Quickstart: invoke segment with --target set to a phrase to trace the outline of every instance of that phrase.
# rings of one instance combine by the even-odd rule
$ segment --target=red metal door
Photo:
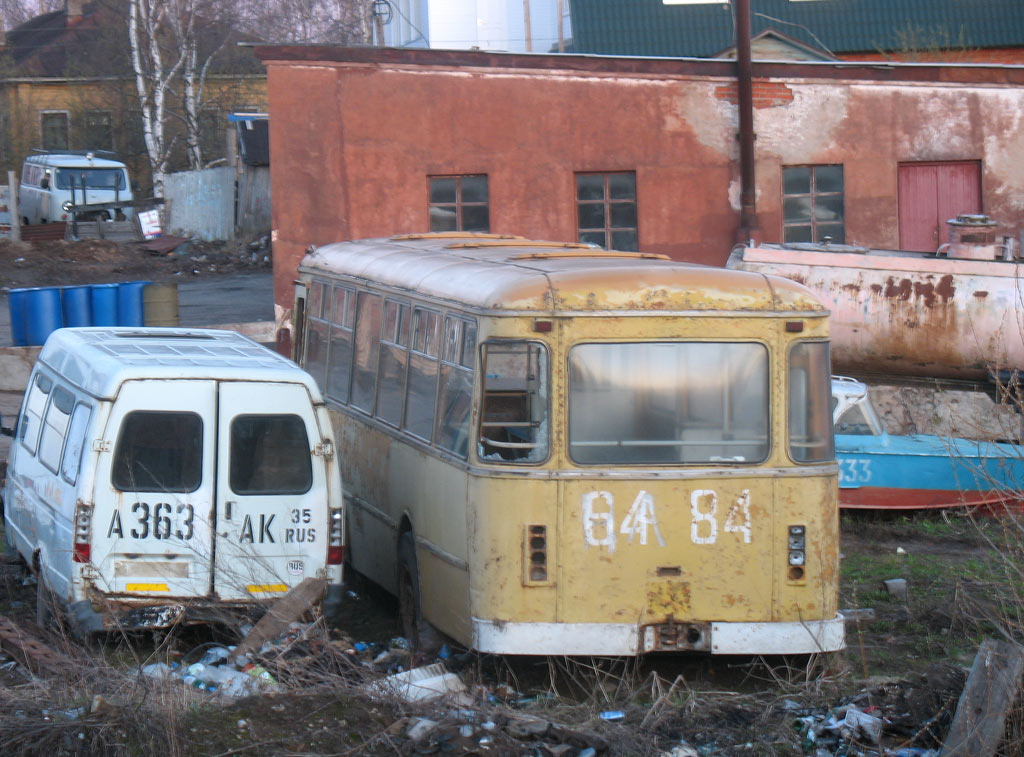
[[[900,248],[905,250],[934,251],[947,240],[946,221],[961,213],[981,213],[980,165],[978,161],[944,162],[901,164],[898,168],[898,188]]]

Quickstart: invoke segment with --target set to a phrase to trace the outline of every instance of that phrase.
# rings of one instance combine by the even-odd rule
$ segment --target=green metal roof
[[[771,28],[804,43],[837,54],[884,51],[1024,47],[1024,0],[750,0],[752,35]],[[729,2],[695,5],[666,5],[660,0],[571,0],[573,52],[609,55],[704,57],[715,55],[733,45],[733,14]]]

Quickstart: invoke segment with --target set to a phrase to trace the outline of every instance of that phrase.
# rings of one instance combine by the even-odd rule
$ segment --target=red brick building
[[[585,240],[664,253],[679,259],[721,265],[732,247],[739,218],[739,177],[734,70],[732,62],[360,48],[267,46],[256,51],[268,68],[276,292],[280,317],[290,308],[294,268],[310,244],[444,228],[472,228],[566,241]],[[960,212],[984,212],[1000,222],[1002,233],[1019,236],[1024,216],[1024,67],[890,64],[883,67],[842,62],[756,63],[754,69],[757,213],[764,241],[834,240],[885,248],[932,249],[945,239],[944,220]]]

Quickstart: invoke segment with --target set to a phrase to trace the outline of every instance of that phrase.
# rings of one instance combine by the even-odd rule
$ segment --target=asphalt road
[[[200,327],[273,320],[274,316],[272,273],[267,272],[229,275],[220,275],[178,282],[179,320],[181,326]],[[7,294],[3,291],[0,295],[0,346],[11,346],[10,319]]]

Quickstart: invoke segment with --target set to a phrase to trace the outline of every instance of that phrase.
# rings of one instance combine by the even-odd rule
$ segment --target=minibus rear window
[[[128,492],[192,492],[199,488],[202,480],[203,424],[201,417],[194,413],[176,412],[135,411],[128,414],[123,421],[115,451],[112,482],[118,490]]]
[[[312,466],[309,441],[304,422],[298,415],[239,415],[231,421],[230,488],[237,494],[254,495],[303,494],[312,487]]]
[[[690,342],[584,344],[573,347],[569,354],[569,454],[576,463],[587,465],[626,464],[746,464],[765,460],[769,450],[769,411],[768,350],[759,343]]]

